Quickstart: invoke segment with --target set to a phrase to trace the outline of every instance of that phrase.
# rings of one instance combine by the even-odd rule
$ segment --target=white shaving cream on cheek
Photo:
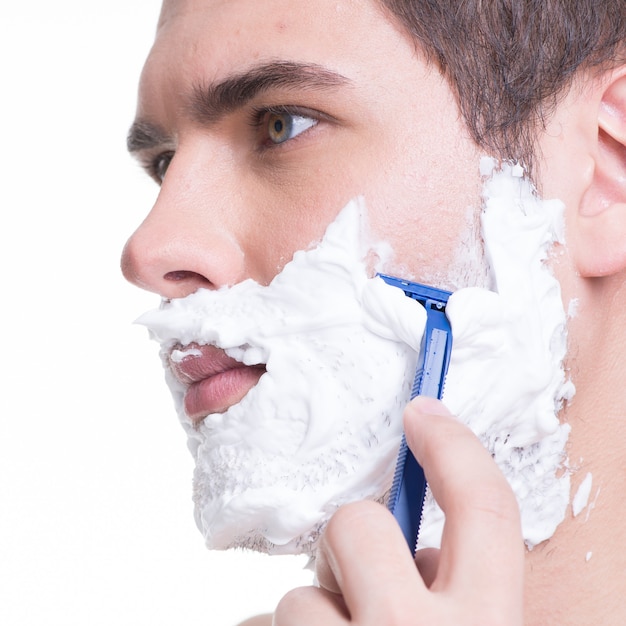
[[[369,277],[362,261],[370,248],[363,241],[359,206],[353,202],[340,214],[317,249],[298,253],[267,288],[250,281],[215,292],[203,290],[182,300],[175,300],[140,319],[161,343],[164,359],[175,344],[210,343],[225,348],[230,355],[247,364],[266,363],[267,372],[241,402],[222,414],[209,415],[196,431],[181,409],[184,387],[167,374],[196,461],[195,484],[196,518],[210,548],[224,548],[241,545],[272,552],[311,552],[321,528],[339,504],[364,498],[382,499],[390,485],[401,433],[401,412],[408,399],[426,312],[397,289]],[[521,508],[524,537],[529,547],[549,538],[563,518],[569,497],[569,475],[562,471],[568,427],[560,425],[556,415],[564,399],[570,397],[574,389],[566,382],[561,362],[565,353],[565,317],[558,283],[544,264],[549,250],[561,238],[562,204],[539,201],[515,168],[507,168],[486,183],[483,232],[497,293],[477,288],[462,289],[452,296],[447,310],[453,329],[453,352],[443,401],[483,440],[511,484]],[[419,545],[438,546],[441,539],[443,515],[429,493],[425,506]]]
[[[210,548],[245,546],[272,552],[311,552],[320,528],[340,504],[357,499],[382,497],[389,488],[402,429],[402,412],[410,394],[425,318],[425,310],[401,291],[369,276],[363,261],[370,249],[363,236],[363,206],[354,201],[342,211],[316,249],[298,252],[267,288],[249,280],[232,287],[215,291],[201,290],[186,298],[169,302],[140,319],[161,343],[164,360],[175,345],[216,344],[239,361],[251,365],[266,363],[266,372],[242,400],[222,414],[210,414],[196,430],[183,412],[182,401],[185,388],[168,372],[167,376],[196,461],[195,482],[196,520]],[[174,359],[184,358],[185,350],[177,350]]]

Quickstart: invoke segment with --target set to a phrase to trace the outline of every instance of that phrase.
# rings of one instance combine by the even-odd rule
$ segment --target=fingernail
[[[450,411],[445,406],[442,402],[434,398],[426,396],[418,396],[410,402],[412,407],[421,413],[425,414],[447,416],[451,415]]]

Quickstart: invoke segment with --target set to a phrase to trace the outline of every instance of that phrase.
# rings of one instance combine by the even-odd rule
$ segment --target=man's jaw
[[[198,426],[207,415],[215,413],[222,413],[241,400],[257,383],[266,370],[264,365],[247,366],[226,354],[224,350],[211,345],[190,344],[184,347],[177,346],[170,352],[169,366],[174,376],[186,389],[184,396],[184,409],[194,426]]]

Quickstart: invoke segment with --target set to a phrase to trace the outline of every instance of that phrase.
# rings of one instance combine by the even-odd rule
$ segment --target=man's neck
[[[588,293],[581,300],[579,313],[570,326],[570,353],[571,375],[577,389],[576,395],[563,412],[562,420],[572,427],[567,451],[572,484],[571,497],[575,496],[584,480],[592,480],[589,496],[576,516],[572,507],[568,507],[565,519],[551,539],[536,547],[527,557],[527,624],[537,625],[556,624],[626,624],[626,488],[626,466],[624,462],[624,443],[626,439],[626,382],[623,377],[623,355],[626,348],[626,328],[623,311],[618,297],[609,298],[607,293]],[[602,295],[596,302],[591,298]]]

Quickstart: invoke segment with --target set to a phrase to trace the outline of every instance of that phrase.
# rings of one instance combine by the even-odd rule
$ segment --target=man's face
[[[343,410],[307,412],[307,401],[330,400],[328,383],[312,385],[302,358],[301,385],[295,385],[295,366],[275,385],[270,355],[258,356],[261,343],[240,335],[232,344],[180,330],[190,320],[203,326],[204,296],[210,292],[211,311],[231,310],[226,320],[209,320],[211,338],[223,332],[223,322],[237,333],[264,311],[260,304],[247,320],[245,305],[223,309],[223,300],[246,290],[249,278],[273,291],[277,277],[284,279],[296,250],[313,250],[343,208],[353,197],[363,197],[373,239],[389,243],[394,255],[381,269],[387,273],[451,289],[487,283],[477,218],[481,204],[480,151],[469,138],[447,83],[420,57],[410,39],[373,0],[359,2],[263,0],[165,0],[155,43],[141,80],[137,118],[128,145],[162,186],[156,205],[125,247],[122,263],[126,278],[175,302],[166,307],[164,355],[183,409],[182,416],[196,460],[196,505],[203,522],[215,503],[245,495],[253,481],[261,483],[251,497],[260,521],[254,531],[267,527],[265,511],[271,504],[279,521],[286,519],[273,487],[311,488],[311,468],[319,470],[330,459],[352,459],[366,475],[386,425],[399,425],[402,403],[394,388],[389,399],[400,407],[394,416],[373,415],[371,432],[362,411],[368,402],[358,398]],[[472,343],[474,331],[493,321],[497,338],[518,337],[517,317],[494,316],[493,294],[483,295],[473,317],[461,310],[470,344],[463,365],[452,367],[451,378],[465,379],[465,366],[475,371],[478,357],[513,353],[512,363],[526,364],[513,347],[509,353],[489,346],[478,351]],[[338,341],[320,342],[319,329],[323,316],[296,311],[289,319],[286,306],[247,330],[264,334],[277,321],[286,334],[307,318],[302,345],[317,347],[324,371]],[[381,378],[400,379],[379,364],[369,366],[341,355],[334,364],[345,378],[333,377],[351,391],[359,387],[355,375],[372,377],[367,390],[378,391]],[[511,306],[517,316],[534,315],[546,305],[542,297],[517,298],[519,258],[503,261],[515,288]],[[495,359],[487,362],[496,378],[503,370],[510,373],[511,387],[525,394],[527,376]],[[303,470],[297,430],[302,438],[317,431],[315,455]],[[460,391],[454,409],[462,417],[467,398],[481,400],[491,389]],[[296,399],[305,409],[296,416],[284,411],[286,390],[304,389]],[[259,430],[293,446],[291,453],[271,439],[265,451],[253,435]],[[558,289],[549,289],[554,301],[549,305],[562,327]],[[314,430],[324,421],[322,415],[345,438]],[[233,507],[239,517],[250,517],[251,498]],[[272,399],[274,427],[266,428],[268,416],[258,410]],[[357,455],[349,446],[364,429],[368,435]],[[524,231],[516,226],[495,237],[506,252],[509,232]],[[492,412],[495,420],[510,414],[508,400]],[[322,491],[333,472],[318,471]],[[187,308],[195,292],[201,296],[198,308]],[[406,354],[405,370],[413,374],[415,362]],[[545,387],[549,406],[555,406],[553,389]],[[561,367],[558,358],[546,368],[551,382],[553,368]],[[357,497],[383,497],[378,491],[358,493]],[[463,334],[455,332],[455,346],[463,348]],[[221,524],[233,528],[232,518],[222,514]],[[315,275],[324,283],[324,261]],[[168,314],[180,304],[181,318]],[[259,546],[253,533],[246,545]],[[355,336],[345,333],[345,348]],[[363,327],[360,308],[354,319]],[[341,502],[332,496],[328,508]]]
[[[239,0],[166,0],[154,45],[142,76],[137,117],[129,144],[162,185],[158,201],[125,249],[122,266],[128,279],[169,299],[185,297],[204,287],[211,289],[241,284],[248,278],[267,286],[299,250],[315,246],[344,206],[358,195],[364,199],[372,238],[390,243],[394,256],[383,268],[386,273],[452,288],[482,281],[483,273],[474,271],[471,251],[480,251],[474,230],[480,195],[479,154],[466,134],[447,84],[417,56],[412,43],[373,2],[346,3]],[[315,516],[351,496],[380,498],[388,486],[400,433],[401,411],[409,396],[405,378],[415,370],[414,358],[407,353],[393,361],[400,371],[382,365],[387,357],[373,351],[377,366],[358,356],[359,370],[350,369],[348,356],[342,358],[341,376],[334,375],[330,360],[335,352],[318,324],[323,316],[307,311],[314,324],[306,333],[307,346],[326,346],[315,353],[332,379],[312,386],[326,391],[313,403],[316,409],[291,412],[285,398],[287,389],[311,387],[294,381],[312,381],[310,368],[296,376],[297,363],[284,378],[277,378],[272,353],[247,367],[236,366],[247,358],[220,351],[234,346],[217,342],[217,348],[204,345],[207,337],[196,335],[165,347],[166,359],[184,394],[183,421],[196,462],[195,497],[198,521],[212,547],[244,545],[266,549],[253,531],[242,527],[241,536],[211,541],[224,521],[232,533],[234,516],[254,519],[272,543],[282,543],[299,534],[305,547],[317,534]],[[286,524],[288,505],[301,519],[304,508],[294,497],[300,483],[331,499],[312,508],[311,517],[277,534],[276,523]],[[279,433],[284,446],[244,445],[250,431]],[[375,404],[358,396],[368,377],[378,381],[369,387],[381,395],[385,376],[394,384]],[[326,444],[304,459],[301,432],[323,432],[317,438]],[[344,409],[334,408],[332,386],[345,385],[355,396]],[[372,462],[387,487],[371,483],[363,492],[351,476],[372,476]],[[312,468],[333,467],[313,483]],[[349,457],[351,469],[337,469],[333,463]],[[240,345],[260,345],[250,336],[242,337]],[[297,407],[309,407],[309,398],[297,396]],[[289,306],[276,317],[288,324]],[[360,341],[357,330],[349,332],[348,341]],[[267,389],[273,385],[281,391],[270,399]],[[232,504],[222,513],[221,504],[226,496]],[[265,333],[270,325],[261,319],[257,325]],[[225,424],[216,438],[213,423]],[[306,352],[292,344],[292,350],[302,357]],[[230,446],[216,445],[225,438]]]
[[[155,43],[141,79],[138,113],[131,146],[156,177],[163,177],[161,191],[153,210],[128,243],[123,256],[123,270],[130,280],[167,298],[187,295],[201,286],[214,287],[236,284],[248,277],[266,285],[295,253],[320,240],[327,226],[351,197],[364,196],[373,235],[391,243],[396,256],[389,273],[454,288],[466,282],[468,237],[479,201],[478,151],[468,137],[446,82],[415,53],[413,43],[375,2],[295,2],[287,0],[165,0]]]

